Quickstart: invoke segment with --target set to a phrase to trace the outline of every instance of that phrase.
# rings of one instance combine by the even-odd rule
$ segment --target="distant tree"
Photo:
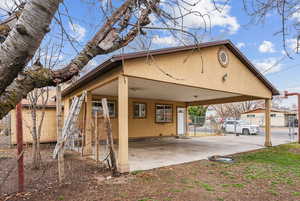
[[[252,110],[259,107],[263,107],[264,102],[262,101],[245,101],[243,102],[232,103],[213,105],[212,107],[216,112],[220,118],[225,119],[231,118],[238,119],[240,118],[241,114],[250,110]]]
[[[188,107],[188,114],[192,116],[194,116],[205,117],[206,113],[208,107],[207,106],[203,106],[201,105],[199,106],[192,106]]]

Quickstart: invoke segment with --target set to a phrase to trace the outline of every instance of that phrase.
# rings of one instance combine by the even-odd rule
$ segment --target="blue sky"
[[[282,35],[274,35],[281,27],[280,21],[279,17],[271,13],[266,19],[264,24],[255,25],[250,23],[250,18],[243,9],[242,1],[237,1],[231,0],[229,4],[223,9],[222,13],[216,12],[212,12],[213,3],[209,0],[202,0],[199,6],[194,9],[203,13],[209,13],[211,16],[211,34],[206,33],[204,40],[210,40],[229,39],[240,48],[240,49],[273,84],[281,91],[286,90],[300,92],[300,55],[295,54],[290,47],[290,43],[288,43],[288,48],[294,59],[287,58],[283,52]],[[87,41],[93,36],[96,31],[105,21],[97,8],[98,5],[84,3],[78,0],[65,0],[65,4],[73,22],[71,24],[68,17],[62,15],[65,29],[77,40],[76,47],[79,51]],[[164,31],[153,31],[147,36],[151,44],[151,49],[181,45],[181,42],[168,32]],[[203,24],[200,19],[194,16],[191,16],[185,19],[185,24],[191,27],[200,29],[196,32],[202,39]],[[59,58],[65,63],[77,53],[70,44],[64,44],[63,53]],[[89,63],[89,69],[94,67],[110,55],[106,55],[98,57]],[[54,29],[47,40],[55,40],[56,34]],[[291,104],[296,103],[294,98],[284,101],[284,104]],[[5,7],[4,1],[8,1],[8,5],[10,0],[1,0],[0,7]],[[61,13],[64,14],[68,11],[61,6]],[[287,39],[291,40],[296,37],[291,34]],[[300,20],[300,12],[297,18],[293,20]],[[154,25],[160,25],[155,19]],[[135,42],[129,46],[135,47]],[[215,2],[223,2],[223,0],[218,0]],[[91,1],[85,0],[84,2],[93,2]],[[192,2],[196,0],[187,0]],[[128,49],[132,51],[135,49]]]

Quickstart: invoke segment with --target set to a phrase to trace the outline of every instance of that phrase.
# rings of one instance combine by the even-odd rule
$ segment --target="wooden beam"
[[[62,117],[62,113],[61,94],[61,86],[58,85],[56,88],[56,113],[57,139],[58,143],[61,143],[62,141],[62,122],[63,122]],[[63,182],[65,178],[64,165],[64,153],[62,149],[60,149],[58,153],[58,166],[59,182],[61,183]]]
[[[118,109],[119,107],[118,113],[119,111],[118,119],[119,125],[118,123],[119,144],[118,165],[118,169],[120,173],[122,173],[129,172],[128,153],[128,78],[122,75],[120,75],[118,79]]]
[[[87,92],[86,99],[86,124],[85,141],[84,154],[87,155],[93,154],[92,153],[92,132],[93,134],[92,125],[93,125],[92,118],[92,96],[91,92]]]
[[[221,104],[235,102],[240,102],[245,101],[256,100],[261,99],[261,98],[249,96],[237,96],[233,97],[229,97],[216,99],[200,100],[202,101],[187,102],[187,105],[191,106],[196,105],[208,105]]]

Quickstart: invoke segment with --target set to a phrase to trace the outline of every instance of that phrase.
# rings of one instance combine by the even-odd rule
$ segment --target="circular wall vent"
[[[223,67],[227,67],[227,66],[229,62],[229,56],[226,49],[224,48],[220,48],[218,52],[218,58],[219,62]]]

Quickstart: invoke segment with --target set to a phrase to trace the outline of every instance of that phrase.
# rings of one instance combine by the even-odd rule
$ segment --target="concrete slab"
[[[254,136],[242,136],[229,135],[225,136],[192,137],[189,139],[182,139],[168,138],[154,139],[135,142],[129,142],[129,157],[130,171],[151,169],[165,166],[190,162],[198,160],[206,159],[210,156],[215,155],[225,155],[248,151],[263,148],[264,142],[264,135]],[[291,142],[286,136],[285,138],[273,137],[272,141],[273,145],[285,144]]]

